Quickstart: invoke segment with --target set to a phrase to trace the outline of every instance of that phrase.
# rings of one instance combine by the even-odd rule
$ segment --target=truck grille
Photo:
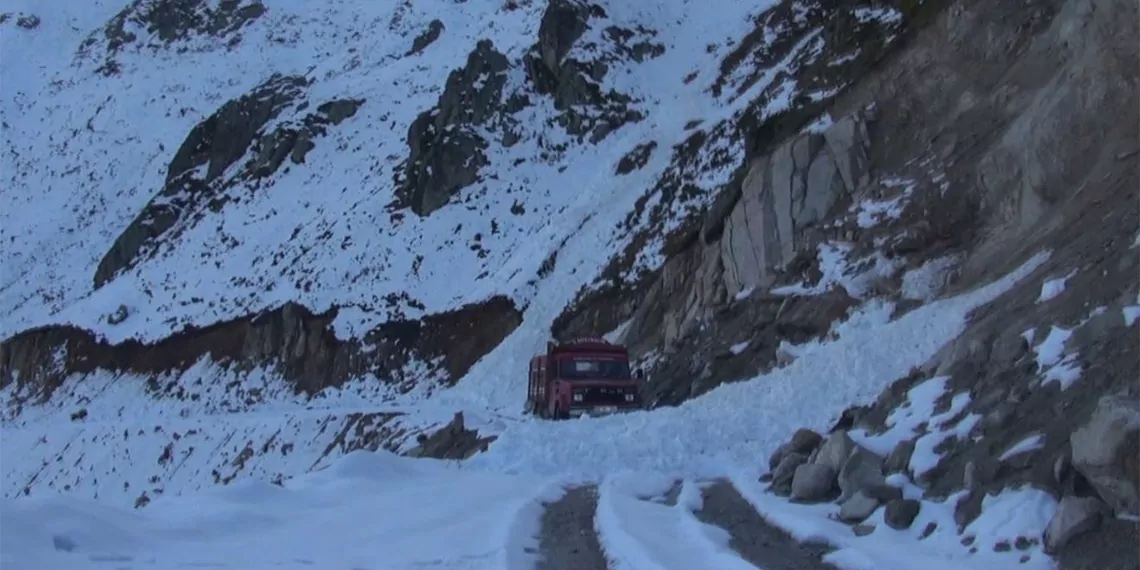
[[[582,399],[579,403],[583,405],[614,405],[627,404],[626,394],[635,393],[634,388],[620,387],[583,387],[574,389],[575,393],[582,394]]]

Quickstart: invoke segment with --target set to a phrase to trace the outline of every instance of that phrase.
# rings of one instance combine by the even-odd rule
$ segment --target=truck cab
[[[584,414],[599,415],[640,408],[642,404],[639,387],[640,371],[631,370],[629,355],[626,348],[598,338],[585,338],[563,343],[548,343],[546,353],[534,356],[530,362],[527,410],[541,417],[561,419]]]

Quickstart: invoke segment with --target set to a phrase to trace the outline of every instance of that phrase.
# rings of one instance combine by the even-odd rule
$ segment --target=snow
[[[877,282],[894,275],[902,264],[901,260],[890,260],[877,250],[864,258],[851,259],[850,255],[856,246],[847,242],[823,242],[817,248],[817,257],[822,276],[817,284],[810,286],[801,283],[773,288],[770,293],[777,295],[816,295],[824,293],[839,285],[851,296],[858,299],[864,298],[872,292]]]
[[[518,114],[521,141],[505,148],[493,132],[483,182],[468,188],[435,215],[390,221],[382,208],[393,198],[392,173],[408,150],[404,135],[417,114],[434,106],[449,72],[463,64],[476,39],[489,37],[511,61],[506,90],[526,90],[521,55],[533,45],[544,3],[534,2],[506,11],[499,0],[460,3],[338,2],[327,8],[294,1],[276,5],[241,31],[242,41],[229,48],[195,37],[182,54],[172,49],[125,46],[116,57],[123,71],[111,79],[92,72],[105,50],[101,33],[71,68],[63,54],[81,41],[80,34],[48,25],[30,34],[49,47],[41,63],[66,89],[28,83],[4,106],[15,153],[5,155],[10,202],[0,219],[0,251],[12,276],[0,292],[4,336],[40,324],[69,323],[88,328],[111,341],[162,338],[189,325],[202,326],[295,301],[316,312],[344,306],[333,327],[340,338],[352,337],[392,318],[447,310],[504,292],[523,305],[540,297],[550,302],[533,317],[565,304],[623,244],[612,231],[669,165],[671,152],[655,152],[643,168],[622,178],[611,175],[618,160],[636,144],[654,139],[664,151],[688,138],[684,124],[695,117],[714,122],[732,119],[752,101],[748,98],[719,104],[704,94],[725,48],[710,53],[703,47],[711,38],[743,36],[751,26],[749,16],[771,5],[723,2],[717,7],[678,1],[648,7],[607,6],[608,17],[590,24],[593,36],[609,25],[655,28],[667,52],[643,63],[609,59],[603,87],[628,94],[646,118],[618,130],[596,145],[576,141],[559,128],[548,128],[556,113],[549,98],[531,95],[535,104]],[[272,192],[251,192],[205,221],[183,227],[181,237],[158,248],[156,256],[93,292],[93,271],[111,243],[162,186],[168,159],[194,125],[225,102],[247,92],[274,71],[316,79],[301,98],[314,104],[353,96],[366,100],[354,116],[330,129],[301,164],[272,175]],[[535,288],[533,281],[541,262],[568,239],[591,248],[579,258],[560,257],[555,287]],[[421,54],[404,57],[413,37],[438,16],[447,30]],[[732,174],[727,166],[722,173],[693,168],[703,188],[716,188]],[[384,307],[383,297],[408,291],[426,308]],[[18,63],[24,44],[6,45],[5,77],[21,76]],[[303,119],[305,111],[292,105],[262,131]],[[132,308],[128,320],[110,327],[103,319],[122,304]],[[684,67],[712,71],[686,85],[675,71]],[[759,90],[781,77],[776,68],[755,87]],[[483,255],[467,247],[478,232]],[[102,20],[114,13],[105,6],[92,14]],[[71,130],[91,118],[94,131]],[[523,216],[510,212],[516,202],[527,211]],[[63,3],[76,12],[89,3]],[[741,148],[739,140],[715,142]],[[347,52],[351,61],[327,54]]]
[[[1063,390],[1068,388],[1079,379],[1082,369],[1075,354],[1065,354],[1065,346],[1074,329],[1066,329],[1052,325],[1046,338],[1033,348],[1037,365],[1044,379],[1043,383],[1058,382]]]
[[[641,485],[630,485],[628,479],[638,475],[630,474],[618,474],[607,479],[600,487],[597,516],[595,522],[601,545],[614,570],[682,570],[694,568],[713,567],[729,570],[757,570],[755,566],[746,562],[728,547],[728,533],[722,529],[697,521],[691,510],[701,498],[694,482],[687,482],[681,492],[685,497],[674,506],[668,506],[643,499],[639,494],[654,494],[654,488]]]
[[[751,343],[751,341],[744,341],[731,345],[730,350],[731,354],[738,355],[744,352],[748,347]]]
[[[1130,305],[1122,308],[1122,314],[1127,326],[1132,326],[1140,317],[1140,305]]]
[[[941,457],[934,449],[951,437],[964,438],[981,418],[976,414],[969,414],[951,423],[966,407],[971,399],[968,393],[954,394],[946,411],[935,413],[937,401],[947,393],[946,387],[949,377],[939,376],[923,381],[908,391],[907,400],[889,415],[885,423],[887,429],[884,433],[871,435],[864,430],[853,430],[850,435],[854,441],[883,456],[888,455],[899,442],[917,437],[909,468],[917,478],[936,467]],[[925,424],[929,425],[925,433],[920,434],[919,429]]]
[[[963,568],[1015,568],[1051,570],[1056,566],[1037,544],[1026,550],[995,551],[992,546],[1003,539],[1012,543],[1019,537],[1040,541],[1040,535],[1056,508],[1056,503],[1046,492],[1030,489],[1008,491],[996,497],[985,497],[980,516],[965,528],[965,534],[976,537],[976,551],[962,544],[961,537],[956,531],[954,512],[959,495],[949,497],[945,502],[923,501],[915,521],[906,530],[895,530],[884,524],[884,508],[880,507],[863,524],[875,526],[871,534],[861,537],[854,535],[850,526],[829,518],[839,514],[839,505],[829,503],[818,505],[794,505],[779,497],[766,493],[748,472],[738,472],[731,480],[750,503],[771,522],[789,531],[792,536],[802,541],[823,541],[835,547],[822,559],[844,570],[959,570]],[[930,525],[936,526],[929,536],[921,537]]]
[[[999,458],[1000,461],[1005,461],[1014,456],[1034,451],[1043,447],[1044,443],[1044,436],[1041,434],[1033,434],[1016,443],[1004,452],[1003,452]]]
[[[824,431],[833,415],[851,403],[870,403],[889,383],[925,361],[962,331],[968,312],[1002,294],[1049,258],[1040,253],[1009,275],[977,290],[923,306],[892,322],[889,303],[871,302],[835,328],[836,340],[803,344],[795,361],[756,379],[720,387],[679,407],[567,422],[521,421],[467,404],[474,426],[500,434],[489,450],[461,463],[399,460],[377,454],[333,452],[337,432],[352,433],[336,406],[354,402],[351,392],[322,409],[286,411],[268,403],[242,410],[175,418],[179,403],[156,399],[155,409],[121,410],[122,405],[146,400],[130,393],[141,386],[116,380],[68,383],[73,396],[58,401],[83,402],[102,423],[67,422],[68,407],[5,426],[2,456],[60,457],[57,463],[79,465],[73,472],[59,466],[54,487],[62,498],[41,491],[5,504],[5,530],[23,546],[4,553],[11,562],[30,560],[60,568],[81,568],[90,557],[193,564],[228,560],[240,567],[324,565],[368,568],[375,549],[361,545],[395,542],[387,567],[398,568],[433,562],[449,568],[515,568],[507,556],[525,557],[527,547],[507,548],[503,544],[522,545],[532,536],[538,501],[551,499],[552,486],[584,481],[601,481],[597,526],[608,553],[628,566],[650,558],[660,569],[684,568],[691,560],[712,556],[744,569],[725,548],[723,533],[700,526],[685,513],[640,501],[641,494],[662,492],[668,481],[760,471],[760,461],[802,426]],[[257,454],[249,461],[257,466],[223,490],[210,490],[212,465],[230,466],[223,476],[239,475],[233,456],[246,441],[259,443],[296,437],[294,451]],[[749,499],[782,526],[804,523],[827,529],[834,523],[818,517],[827,507],[795,507],[782,503],[762,503]],[[401,421],[440,421],[443,408],[461,400],[434,397],[439,408],[393,402],[392,409],[410,414]],[[98,507],[60,489],[65,482],[98,474],[99,481],[82,488],[102,493]],[[143,511],[129,510],[129,503],[154,475],[164,488]],[[168,441],[155,433],[184,433],[173,453],[180,460],[161,466],[154,463]],[[5,495],[15,497],[28,479],[7,470],[35,465],[5,463]],[[48,545],[59,534],[89,554],[65,559]],[[856,569],[858,556],[880,556],[879,546],[862,544],[837,562]],[[912,412],[943,391],[943,383],[912,392]],[[890,555],[902,567],[904,556],[923,556],[927,547]],[[263,482],[274,473],[284,474],[283,489]],[[56,446],[56,452],[37,449],[40,436]],[[194,442],[213,453],[185,452]],[[658,476],[621,477],[631,470]],[[129,479],[131,491],[111,493]],[[101,445],[78,440],[102,435]],[[98,528],[100,534],[79,534],[81,528]],[[953,400],[952,410],[963,406],[961,395]],[[695,502],[690,489],[681,506]],[[434,505],[409,508],[409,500]],[[386,524],[383,513],[401,513]],[[914,420],[897,418],[896,428]],[[846,540],[827,535],[841,547]],[[930,422],[937,426],[949,411]]]
[[[906,400],[890,413],[884,423],[887,430],[880,434],[869,435],[865,430],[852,430],[849,434],[855,442],[882,456],[887,456],[901,442],[917,435],[921,425],[929,421],[935,414],[936,401],[945,394],[947,382],[951,379],[946,376],[937,376],[919,383],[908,391]]]
[[[280,487],[257,481],[248,481],[182,498],[171,498],[143,511],[66,498],[31,499],[0,504],[4,567],[73,569],[100,568],[111,561],[125,567],[135,564],[158,568],[207,567],[256,569],[283,568],[376,568],[405,569],[429,567],[480,570],[499,567],[524,568],[538,528],[539,502],[558,498],[561,488],[554,482],[540,478],[464,472],[438,461],[401,458],[380,453],[350,454],[326,471],[297,479]]]
[[[920,267],[904,272],[901,289],[902,298],[925,301],[931,301],[939,295],[946,285],[953,271],[961,261],[961,255],[949,255],[924,262]]]
[[[1064,276],[1048,280],[1042,284],[1040,294],[1037,302],[1040,303],[1048,301],[1057,297],[1064,292],[1067,283],[1078,271],[1073,270]]]
[[[858,227],[865,229],[871,228],[888,221],[898,219],[901,215],[907,199],[912,195],[915,187],[914,181],[891,177],[887,177],[882,182],[884,187],[890,189],[897,189],[895,196],[882,200],[863,199],[851,208],[855,211]]]

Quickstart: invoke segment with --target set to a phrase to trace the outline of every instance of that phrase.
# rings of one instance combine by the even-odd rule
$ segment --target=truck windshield
[[[568,357],[560,359],[558,374],[561,379],[572,380],[627,380],[631,378],[628,361],[622,360],[600,359],[592,357],[581,356],[577,357]]]

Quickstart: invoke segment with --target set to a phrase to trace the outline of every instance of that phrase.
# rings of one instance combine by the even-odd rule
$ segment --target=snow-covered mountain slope
[[[871,307],[837,328],[837,341],[803,347],[804,359],[778,373],[722,388],[677,408],[579,422],[500,422],[501,440],[489,450],[464,464],[397,458],[360,452],[333,461],[314,451],[348,445],[360,435],[326,431],[329,410],[301,410],[301,405],[237,413],[178,418],[172,409],[122,410],[147,398],[123,387],[89,378],[79,385],[94,390],[88,408],[92,417],[107,417],[117,405],[122,419],[63,427],[59,410],[5,432],[5,456],[52,455],[70,468],[28,473],[5,465],[5,486],[27,481],[95,498],[101,504],[40,494],[4,506],[4,528],[5,556],[18,567],[35,563],[81,569],[109,562],[175,567],[187,564],[253,568],[349,565],[362,568],[527,568],[542,551],[534,545],[548,529],[539,522],[544,503],[557,500],[568,484],[603,480],[593,529],[612,568],[680,570],[711,556],[727,568],[756,568],[727,546],[720,527],[701,524],[692,514],[702,508],[699,489],[713,478],[730,477],[752,506],[801,539],[826,540],[837,549],[824,559],[845,568],[907,569],[919,563],[934,568],[1053,568],[1039,545],[1013,552],[970,550],[953,531],[952,501],[927,501],[915,529],[854,538],[835,517],[837,505],[789,508],[755,484],[756,449],[772,449],[804,423],[823,431],[832,420],[827,411],[851,401],[868,401],[890,381],[925,359],[961,331],[966,313],[1004,293],[1049,258],[1041,254],[1010,275],[974,293],[930,305],[889,323],[890,307]],[[1000,498],[966,530],[986,543],[1035,537],[1056,509],[1056,501],[1041,491],[1019,491]],[[679,478],[686,479],[677,505],[670,508],[650,502]],[[921,529],[927,539],[932,527],[940,530],[921,550],[912,547]],[[808,406],[783,407],[794,392]],[[243,477],[221,492],[209,488],[229,483],[239,471]],[[123,509],[147,506],[146,518]],[[904,488],[907,497],[922,497],[914,486]],[[142,493],[130,481],[150,481]],[[57,395],[64,402],[79,394]]]
[[[558,308],[621,243],[610,231],[664,170],[691,120],[715,123],[752,103],[753,95],[708,97],[720,60],[767,4],[664,2],[646,6],[608,5],[590,15],[585,33],[564,56],[604,70],[595,87],[638,120],[616,125],[594,145],[554,125],[567,115],[527,77],[526,54],[537,43],[544,3],[460,2],[341,2],[319,7],[306,3],[188,3],[188,13],[164,13],[155,2],[135,2],[117,15],[111,9],[89,14],[83,25],[111,20],[82,41],[65,20],[48,13],[40,27],[8,36],[8,61],[41,59],[51,72],[6,84],[9,206],[3,215],[3,254],[10,268],[3,292],[4,335],[48,323],[72,323],[110,340],[159,340],[178,330],[252,314],[293,300],[315,312],[340,307],[333,329],[340,338],[356,337],[395,316],[413,318],[507,293],[522,307],[533,300],[539,266],[568,239],[593,242],[593,259],[584,260],[576,278],[560,280],[566,294],[544,289],[542,302]],[[449,74],[484,56],[490,58],[470,95],[444,112],[477,114],[469,124],[449,127],[474,131],[486,144],[476,176],[447,205],[423,217],[390,207],[401,190],[395,179],[449,176],[405,167],[416,118],[448,97]],[[287,129],[302,130],[338,103],[342,114],[292,148],[279,141]],[[624,177],[613,174],[619,160],[641,143],[657,144],[643,168]],[[779,67],[750,89],[795,93],[794,78],[776,78]],[[616,121],[584,100],[579,122]],[[693,180],[706,192],[727,181],[724,169]],[[409,55],[416,35],[441,28],[437,40]],[[112,327],[104,321],[123,304],[130,316]],[[251,113],[248,124],[228,124],[239,110]],[[761,113],[777,112],[788,101],[776,97]],[[603,236],[579,229],[589,219]],[[31,76],[20,67],[5,76]]]
[[[1126,453],[1139,424],[1133,384],[1139,298],[1135,278],[1137,85],[1136,6],[1120,0],[841,2],[802,0],[775,3],[476,0],[449,2],[137,0],[130,3],[7,3],[0,13],[4,148],[0,240],[0,394],[4,407],[0,451],[5,503],[3,541],[28,540],[25,550],[3,549],[8,564],[202,563],[482,568],[529,568],[534,519],[557,511],[581,527],[564,536],[593,543],[593,563],[538,547],[554,567],[675,568],[707,555],[739,568],[792,565],[758,557],[739,539],[770,523],[833,545],[827,561],[846,568],[1054,567],[1056,549],[1099,521],[1110,544],[1136,527],[1105,514],[1140,515]],[[618,417],[544,423],[522,413],[527,360],[551,337],[604,334],[628,344],[646,370],[650,409]],[[460,507],[419,512],[412,530],[377,524],[353,535],[330,523],[372,509],[404,510],[399,493],[463,502],[487,487],[479,531],[445,521],[472,516]],[[180,533],[202,521],[196,501],[224,528],[260,521],[277,529],[239,537]],[[597,504],[540,505],[566,482],[598,490]],[[693,490],[709,477],[740,495],[701,513]],[[616,474],[631,467],[645,483],[684,480],[674,504]],[[370,538],[424,546],[380,560],[352,541]],[[244,538],[261,545],[291,542],[279,560],[236,552]],[[456,459],[449,469],[390,461],[387,452]],[[779,496],[803,497],[814,472],[815,505],[787,505]],[[168,530],[160,540],[136,542],[148,520]],[[79,533],[96,520],[121,531],[113,537]],[[315,521],[289,521],[281,511],[311,507]],[[1114,552],[1077,541],[1069,552]],[[313,549],[293,542],[322,530]]]

